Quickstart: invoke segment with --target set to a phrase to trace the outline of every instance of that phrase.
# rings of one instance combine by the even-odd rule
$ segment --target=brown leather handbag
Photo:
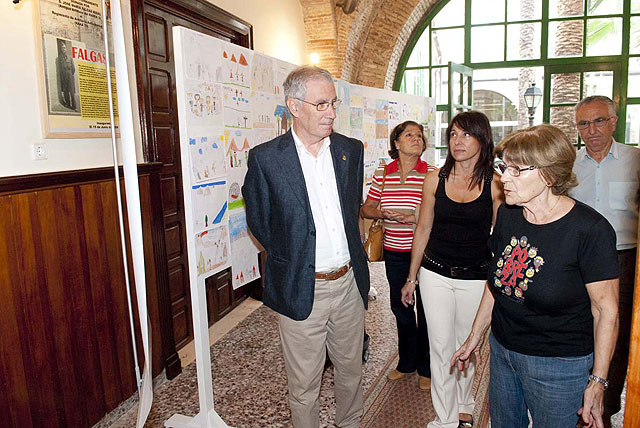
[[[369,229],[367,238],[364,244],[364,249],[370,262],[382,261],[384,260],[383,251],[384,223],[384,219],[376,219],[371,225]],[[385,165],[380,195],[380,204],[381,202],[385,184],[387,171],[387,166]]]

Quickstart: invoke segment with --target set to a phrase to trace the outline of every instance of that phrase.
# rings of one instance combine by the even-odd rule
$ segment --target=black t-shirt
[[[585,284],[619,277],[615,232],[607,220],[595,210],[577,200],[575,206],[565,216],[551,223],[540,225],[529,223],[524,217],[522,207],[503,205],[499,208],[496,225],[490,241],[490,246],[494,256],[489,269],[488,280],[495,302],[492,314],[492,331],[497,340],[507,349],[528,355],[543,356],[583,356],[594,351],[592,306]]]

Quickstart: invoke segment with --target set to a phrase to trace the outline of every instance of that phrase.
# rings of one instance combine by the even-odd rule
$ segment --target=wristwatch
[[[593,375],[589,375],[588,377],[589,381],[593,381],[599,383],[603,386],[605,390],[607,389],[609,385],[609,381],[606,379]]]

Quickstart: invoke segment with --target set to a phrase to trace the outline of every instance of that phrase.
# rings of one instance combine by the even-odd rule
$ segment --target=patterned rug
[[[257,309],[211,347],[215,410],[230,427],[244,428],[291,427],[288,400],[286,375],[280,345],[276,314],[264,306]],[[363,366],[363,385],[365,393],[365,414],[361,427],[366,428],[423,428],[434,416],[429,393],[418,390],[416,374],[398,382],[388,382],[385,375],[397,365],[397,353],[395,320],[389,306],[389,293],[383,263],[371,263],[371,283],[378,292],[377,298],[371,301],[366,316],[366,329],[371,338],[369,359]],[[179,376],[156,387],[151,412],[145,427],[163,427],[165,421],[175,413],[192,416],[198,412],[197,380],[195,363],[191,363]],[[320,397],[320,428],[334,427],[335,399],[333,393],[333,368],[324,371]],[[102,420],[94,428],[122,428],[135,426],[137,404],[135,396]],[[486,403],[486,387],[477,381],[476,403]],[[473,412],[477,421],[484,420],[483,412]]]
[[[421,391],[418,386],[418,375],[414,374],[397,381],[390,381],[386,378],[386,374],[395,368],[397,363],[397,351],[365,395],[365,412],[360,427],[365,428],[424,428],[431,421],[435,419],[435,415],[431,400],[430,391]],[[489,418],[488,409],[489,352],[488,339],[481,348],[481,363],[477,367],[476,374],[473,385],[473,391],[476,405],[472,414],[478,428],[487,428]]]

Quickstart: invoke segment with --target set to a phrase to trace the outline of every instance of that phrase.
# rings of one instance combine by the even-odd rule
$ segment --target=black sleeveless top
[[[488,246],[488,242],[492,225],[493,205],[491,194],[491,183],[493,179],[493,172],[488,172],[484,180],[483,190],[478,198],[470,202],[462,203],[453,201],[446,195],[444,170],[439,172],[439,183],[435,195],[434,217],[433,224],[428,243],[427,250],[451,266],[471,266],[489,258],[490,260],[492,254]]]

